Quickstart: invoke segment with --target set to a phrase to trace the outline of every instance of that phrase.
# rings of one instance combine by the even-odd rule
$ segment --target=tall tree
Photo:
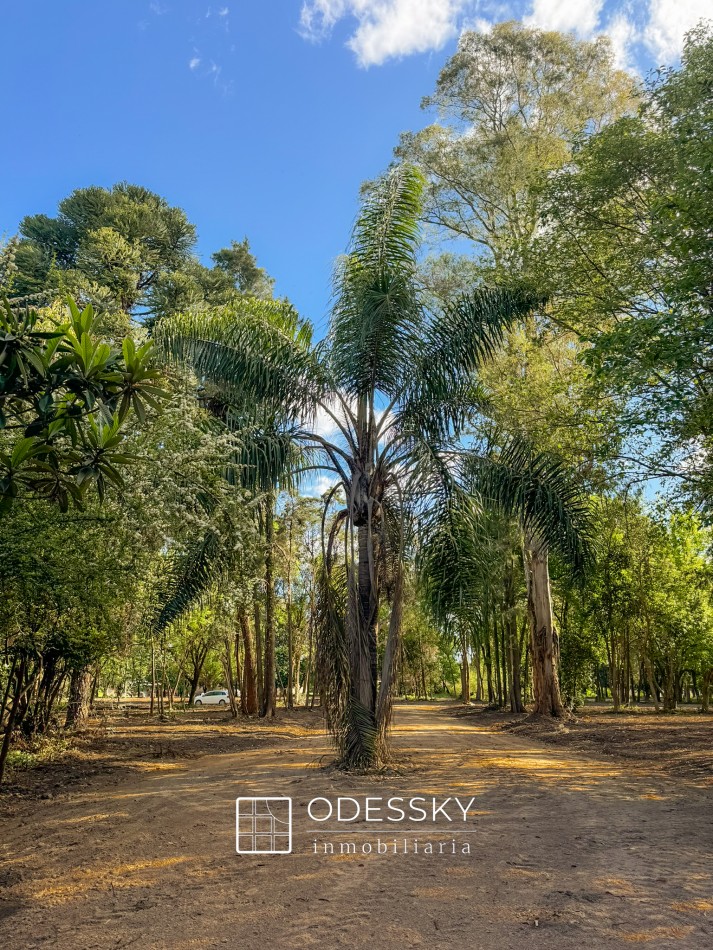
[[[643,437],[655,432],[657,454],[646,465],[654,476],[671,475],[683,481],[706,506],[713,501],[711,451],[713,436],[713,397],[711,386],[713,323],[713,240],[710,227],[713,204],[711,181],[711,129],[713,125],[713,31],[702,27],[688,35],[680,68],[660,71],[647,85],[638,115],[623,118],[591,138],[575,155],[572,163],[551,179],[546,193],[547,223],[538,241],[539,272],[543,282],[559,298],[558,310],[590,345],[586,359],[603,386],[626,402],[629,430]]]
[[[434,94],[424,99],[424,108],[436,108],[439,120],[420,132],[404,134],[397,152],[420,165],[429,180],[424,219],[433,226],[436,240],[456,240],[455,250],[429,261],[424,269],[425,279],[435,294],[447,294],[467,281],[511,284],[514,280],[541,286],[536,245],[547,209],[542,193],[552,175],[567,164],[581,139],[612,122],[635,106],[635,87],[632,78],[614,68],[607,38],[590,42],[509,22],[497,25],[488,33],[465,32],[457,51],[440,73]],[[538,423],[525,433],[540,452],[551,451],[555,445],[566,446],[565,462],[578,465],[584,461],[572,452],[572,432],[564,416],[558,388],[567,391],[566,403],[583,406],[582,418],[594,416],[588,381],[583,384],[578,359],[582,347],[575,335],[561,341],[557,311],[550,308],[508,334],[506,346],[512,354],[523,347],[514,338],[524,330],[529,351],[514,373],[502,373],[507,364],[501,358],[491,374],[488,412],[505,435],[522,435],[527,409],[558,424],[556,430]],[[528,584],[533,657],[540,655],[549,685],[542,699],[536,698],[537,711],[562,712],[556,678],[556,648],[538,648],[539,641],[556,646],[557,636],[553,621],[547,556],[540,537],[527,533],[525,563]],[[566,371],[551,391],[537,384],[548,368],[553,344],[569,356],[558,360],[557,372]],[[600,432],[588,460],[601,459],[609,440]],[[504,404],[499,398],[504,387],[516,394]],[[507,411],[517,405],[516,415]]]
[[[325,685],[331,721],[343,760],[350,766],[371,765],[385,752],[399,648],[407,519],[414,507],[430,508],[459,491],[452,466],[460,450],[458,439],[472,402],[473,373],[501,341],[505,327],[531,310],[536,298],[519,290],[478,290],[434,314],[425,304],[417,279],[417,251],[422,177],[410,166],[397,166],[381,179],[366,199],[354,229],[350,251],[338,266],[334,306],[327,341],[314,347],[300,344],[264,316],[257,305],[242,314],[239,308],[208,314],[190,314],[165,321],[160,328],[161,345],[177,359],[187,360],[231,403],[273,406],[273,418],[279,418],[281,438],[273,440],[271,452],[283,459],[288,439],[309,447],[317,465],[334,474],[347,499],[324,542],[326,574],[336,576],[334,541],[342,529],[346,556],[345,595],[328,604],[330,658],[334,675]],[[510,482],[502,481],[502,501],[543,532],[543,540],[561,541],[560,524],[540,507],[541,492],[527,490],[529,460],[513,455],[511,468],[504,464],[491,475],[508,474]],[[391,606],[380,678],[377,667],[380,605],[385,598]],[[319,409],[333,421],[337,437],[327,440],[313,424]]]
[[[53,288],[71,292],[104,309],[115,310],[127,316],[143,306],[163,273],[181,269],[190,259],[191,250],[195,242],[195,229],[181,209],[169,205],[164,199],[144,188],[123,182],[108,189],[95,186],[77,190],[60,202],[57,217],[35,215],[24,218],[20,226],[21,239],[16,252],[17,271],[13,283],[13,293],[22,296]]]
[[[102,316],[102,329],[109,336],[125,332],[132,317],[151,322],[166,315],[197,306],[218,306],[241,294],[271,297],[273,282],[252,254],[247,238],[212,254],[213,267],[205,267],[195,255],[196,231],[183,210],[141,186],[122,182],[109,189],[94,186],[77,190],[60,202],[57,216],[33,215],[24,218],[20,225],[20,237],[7,244],[0,255],[0,284],[9,296],[45,302],[60,293],[70,293],[83,303],[91,303]]]
[[[613,68],[610,44],[603,36],[592,42],[578,40],[572,35],[529,28],[516,21],[496,24],[490,32],[465,32],[460,39],[457,51],[440,72],[434,93],[423,100],[424,109],[436,109],[439,121],[418,132],[403,134],[397,153],[422,168],[429,181],[423,218],[436,227],[436,237],[464,238],[466,254],[474,251],[479,270],[490,274],[494,268],[505,281],[526,271],[541,218],[541,190],[551,173],[565,165],[582,135],[600,128],[633,107],[634,87],[632,78]]]

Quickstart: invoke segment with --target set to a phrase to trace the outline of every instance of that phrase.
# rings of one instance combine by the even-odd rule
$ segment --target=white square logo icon
[[[279,797],[259,798],[239,797],[236,801],[236,851],[242,854],[288,854],[292,851],[291,832],[292,802],[290,798]]]

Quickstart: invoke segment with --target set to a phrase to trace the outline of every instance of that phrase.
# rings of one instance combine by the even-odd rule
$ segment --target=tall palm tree
[[[289,444],[306,446],[315,465],[331,473],[336,483],[327,500],[329,506],[342,488],[345,503],[332,519],[324,540],[324,645],[329,644],[330,680],[321,684],[343,763],[350,767],[369,767],[385,754],[399,642],[407,523],[415,515],[427,524],[428,514],[461,491],[462,432],[471,414],[477,390],[473,377],[479,365],[501,344],[506,327],[531,311],[538,301],[533,293],[518,289],[478,289],[437,310],[430,309],[417,279],[418,226],[423,181],[416,169],[403,165],[392,168],[368,193],[354,227],[350,249],[337,266],[334,303],[327,338],[314,346],[286,331],[273,319],[275,304],[256,301],[212,312],[180,315],[163,322],[157,333],[162,346],[175,359],[188,362],[238,414],[255,405],[272,420],[265,457],[282,464]],[[391,605],[380,676],[377,667],[380,604],[386,599]],[[543,539],[557,535],[557,526],[542,519]],[[526,495],[517,500],[526,507],[534,501]]]
[[[483,535],[483,511],[500,512],[519,524],[525,574],[533,674],[534,715],[563,716],[564,710],[559,688],[558,667],[559,651],[553,617],[548,566],[549,550],[556,551],[575,579],[581,578],[591,556],[589,501],[583,488],[561,462],[545,453],[537,453],[521,439],[494,437],[491,432],[490,443],[479,450],[471,446],[462,458],[462,494],[436,509],[418,552],[419,577],[426,602],[438,623],[468,620],[478,612],[479,587],[492,569],[492,551]],[[519,710],[511,697],[514,712]]]

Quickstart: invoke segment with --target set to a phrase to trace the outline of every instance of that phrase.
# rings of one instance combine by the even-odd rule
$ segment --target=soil
[[[394,717],[395,766],[379,775],[349,775],[330,767],[330,748],[318,713],[282,713],[276,722],[233,721],[223,712],[191,713],[161,724],[140,713],[97,721],[62,762],[16,775],[0,796],[0,946],[23,948],[244,948],[472,948],[476,950],[645,946],[694,950],[713,947],[713,719],[692,716],[614,715],[595,709],[560,727],[439,703],[399,704]],[[332,837],[306,818],[307,803],[315,797],[368,797],[474,798],[465,829],[429,820],[409,835],[399,827],[399,853],[376,854],[377,840],[393,841],[359,819]],[[292,854],[246,855],[235,852],[235,799],[239,796],[289,796],[294,803]],[[355,842],[355,853],[339,853],[341,842]],[[320,853],[331,840],[335,854]]]

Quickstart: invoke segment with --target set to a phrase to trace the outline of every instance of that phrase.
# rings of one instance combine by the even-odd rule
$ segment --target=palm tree
[[[173,359],[188,362],[238,416],[255,406],[271,421],[264,459],[274,460],[275,472],[285,460],[288,444],[305,446],[313,465],[330,472],[336,480],[326,507],[343,491],[344,503],[324,532],[323,624],[322,651],[330,677],[321,684],[342,761],[349,767],[369,767],[385,755],[398,653],[407,527],[414,516],[428,523],[427,514],[462,492],[463,429],[471,415],[477,390],[473,374],[502,341],[505,329],[537,305],[537,295],[522,289],[478,289],[436,310],[429,308],[417,278],[418,225],[423,181],[416,169],[403,165],[391,169],[368,193],[354,228],[349,252],[337,266],[334,303],[327,338],[314,346],[284,330],[274,318],[276,304],[259,301],[207,313],[188,313],[163,322],[157,336]],[[385,599],[391,606],[380,675],[377,666],[380,607]],[[543,519],[543,540],[558,532]],[[527,508],[534,499],[525,495],[518,501]]]
[[[470,622],[482,608],[482,585],[493,570],[493,543],[499,532],[491,523],[487,538],[482,533],[489,528],[483,514],[490,512],[518,522],[525,574],[533,674],[534,714],[560,717],[565,713],[559,690],[558,665],[559,651],[553,619],[548,564],[549,550],[555,549],[575,580],[581,578],[591,555],[589,503],[586,493],[561,462],[546,453],[536,453],[522,440],[490,434],[489,444],[480,449],[472,447],[464,454],[462,485],[465,494],[436,509],[418,554],[419,574],[424,597],[436,621],[443,626]],[[506,588],[512,587],[512,554],[507,542],[501,556]],[[510,695],[512,712],[522,712],[518,690]],[[519,659],[516,665],[511,656],[511,677],[519,676]],[[512,628],[508,629],[509,651],[514,649]]]

